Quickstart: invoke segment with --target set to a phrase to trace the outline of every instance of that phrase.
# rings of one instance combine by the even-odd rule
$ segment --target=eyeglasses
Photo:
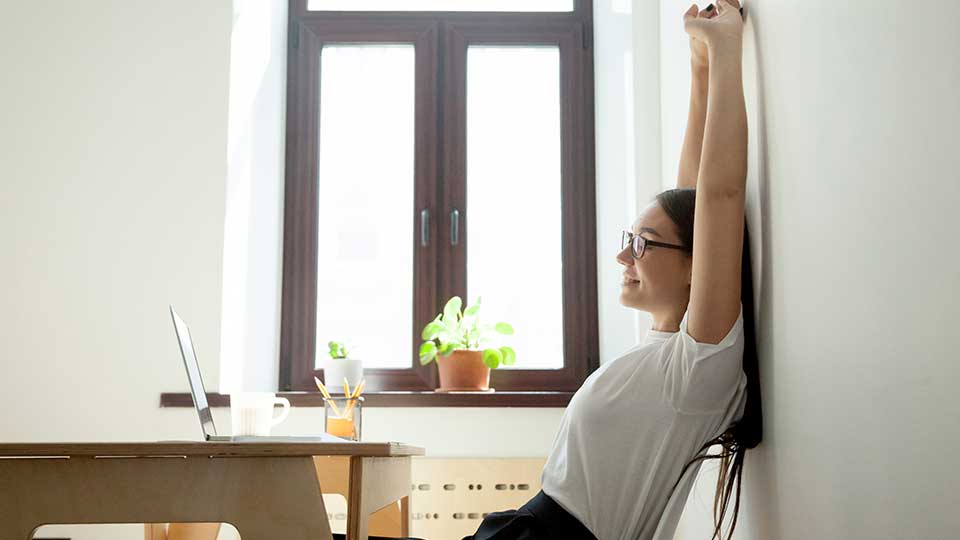
[[[653,241],[635,234],[628,230],[622,230],[621,250],[625,249],[629,244],[631,247],[631,253],[634,258],[639,259],[643,256],[647,245],[681,250],[690,252],[690,250],[683,246]]]

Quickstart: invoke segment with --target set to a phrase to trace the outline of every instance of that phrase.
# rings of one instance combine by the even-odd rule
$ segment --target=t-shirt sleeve
[[[711,413],[726,409],[743,376],[742,361],[744,347],[743,324],[743,311],[741,306],[740,313],[725,337],[718,344],[700,343],[688,333],[686,317],[681,323],[679,332],[665,344],[664,363],[666,374],[665,392],[667,398],[676,411],[684,413]]]

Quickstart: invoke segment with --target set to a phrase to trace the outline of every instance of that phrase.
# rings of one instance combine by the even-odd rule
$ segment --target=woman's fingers
[[[698,8],[697,4],[692,4],[684,14],[683,18],[685,22],[691,19],[696,19],[700,18],[707,19],[712,19],[720,15],[728,10],[739,10],[742,14],[742,9],[738,0],[717,0],[716,4],[712,3],[702,10]]]
[[[716,40],[728,40],[731,36],[738,37],[743,31],[743,18],[740,11],[738,0],[716,0],[716,4],[710,15],[704,16],[693,16],[693,7],[684,15],[684,31],[696,41],[701,40],[708,44]]]
[[[720,11],[724,13],[729,10],[730,11],[738,11],[742,16],[743,10],[738,0],[718,0],[718,4]]]

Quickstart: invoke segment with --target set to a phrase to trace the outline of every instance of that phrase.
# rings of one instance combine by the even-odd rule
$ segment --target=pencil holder
[[[339,397],[324,398],[324,429],[326,433],[353,441],[361,441],[363,396],[352,398],[344,396]]]

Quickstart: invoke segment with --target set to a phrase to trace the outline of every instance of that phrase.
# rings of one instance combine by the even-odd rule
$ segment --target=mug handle
[[[274,404],[278,403],[282,405],[282,410],[279,416],[273,418],[271,422],[271,426],[275,426],[280,423],[284,421],[288,415],[290,411],[290,403],[288,399],[284,397],[275,397],[274,400]]]

